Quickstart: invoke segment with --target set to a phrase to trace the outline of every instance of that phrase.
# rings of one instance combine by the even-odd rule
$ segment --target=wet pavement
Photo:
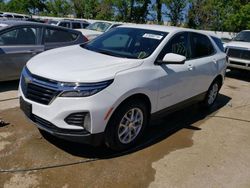
[[[85,145],[67,142],[39,132],[36,127],[27,120],[19,109],[16,99],[5,101],[13,96],[19,83],[13,82],[0,86],[0,99],[6,100],[0,103],[0,120],[11,123],[0,127],[0,171],[7,170],[11,172],[0,172],[0,187],[127,187],[250,187],[250,86],[250,80],[249,73],[231,72],[226,80],[214,108],[209,111],[204,111],[197,104],[183,110],[151,122],[143,139],[137,147],[122,153],[113,152],[103,146],[96,148]]]

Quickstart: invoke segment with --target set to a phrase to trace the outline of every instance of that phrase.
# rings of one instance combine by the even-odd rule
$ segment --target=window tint
[[[56,43],[67,42],[71,42],[76,40],[78,36],[77,34],[72,33],[62,30],[50,28],[47,28],[45,31],[45,43]]]
[[[221,39],[214,37],[212,37],[213,40],[222,52],[224,52],[224,47],[222,43]]]
[[[167,53],[173,53],[185,56],[188,60],[190,56],[190,52],[188,46],[188,33],[186,32],[175,35],[171,40],[170,38],[170,40],[166,45],[160,54],[158,58],[160,60],[162,60]]]
[[[80,29],[81,28],[81,24],[78,22],[72,22],[72,28],[75,29]]]
[[[128,28],[115,28],[105,33],[99,37],[89,42],[82,45],[83,48],[100,53],[107,54],[112,56],[116,56],[120,57],[138,59],[143,59],[151,55],[162,41],[168,33],[163,32],[159,31],[142,29]]]
[[[60,25],[59,26],[63,27],[70,28],[70,23],[68,22],[62,22],[58,24]]]
[[[22,27],[24,28],[20,28],[12,30],[2,34],[0,37],[0,45],[34,45],[37,43],[38,29],[39,28],[26,27]]]
[[[14,18],[23,19],[25,17],[18,15],[14,15]]]
[[[196,33],[191,33],[191,38],[190,38],[192,53],[192,58],[199,58],[209,56],[213,54],[214,53],[214,49],[212,44],[208,37],[204,35]]]
[[[117,34],[115,35],[114,35],[109,38],[108,38],[102,42],[103,47],[112,48],[122,48],[122,47],[126,46],[126,45],[128,42],[130,38],[129,35],[121,34]]]
[[[85,28],[89,26],[89,23],[82,23],[82,28]]]

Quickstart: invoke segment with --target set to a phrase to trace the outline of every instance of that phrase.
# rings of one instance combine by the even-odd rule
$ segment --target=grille
[[[28,83],[27,85],[26,98],[27,98],[33,101],[43,104],[48,105],[52,100],[58,93],[58,91],[45,87],[31,83]]]
[[[248,50],[235,49],[229,48],[227,56],[228,55],[230,57],[238,58],[243,59],[250,60],[250,51]]]
[[[53,99],[60,93],[60,91],[58,87],[58,82],[44,78],[34,75],[31,74],[27,68],[23,70],[23,71],[21,79],[21,85],[23,93],[27,99],[31,100],[38,103],[46,105],[50,104]]]
[[[239,62],[231,61],[230,60],[230,64],[233,64],[243,66],[247,66],[247,64]]]
[[[65,118],[65,122],[70,125],[80,126],[83,127],[84,123],[84,118],[85,120],[86,113],[74,113],[72,114],[71,114]]]
[[[33,114],[32,117],[32,121],[36,123],[42,127],[43,127],[52,131],[56,133],[67,134],[87,134],[90,132],[88,132],[84,129],[75,129],[77,130],[71,129],[63,129],[58,127],[54,125],[48,121]]]

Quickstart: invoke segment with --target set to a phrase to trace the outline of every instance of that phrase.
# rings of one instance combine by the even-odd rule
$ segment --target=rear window
[[[47,28],[45,32],[45,43],[56,43],[71,42],[75,41],[78,37],[78,35],[74,33],[69,32],[62,30],[50,28]]]
[[[81,28],[81,24],[78,22],[72,22],[72,28],[75,29],[80,29]]]
[[[59,26],[63,27],[70,28],[70,23],[68,22],[62,22],[58,24],[60,25]]]
[[[224,49],[221,39],[214,37],[212,37],[213,40],[221,51],[224,52]]]

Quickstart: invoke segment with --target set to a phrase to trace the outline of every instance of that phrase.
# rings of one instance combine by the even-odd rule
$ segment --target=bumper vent
[[[88,132],[84,129],[75,129],[77,130],[71,129],[65,129],[59,128],[46,120],[43,119],[33,114],[31,120],[43,128],[47,130],[49,130],[54,133],[61,134],[70,135],[68,134],[72,135],[87,134],[89,134],[89,132]]]
[[[66,117],[64,121],[68,124],[70,125],[79,126],[83,127],[84,125],[84,120],[87,113],[82,112],[80,113],[76,113],[70,114],[70,115]]]

